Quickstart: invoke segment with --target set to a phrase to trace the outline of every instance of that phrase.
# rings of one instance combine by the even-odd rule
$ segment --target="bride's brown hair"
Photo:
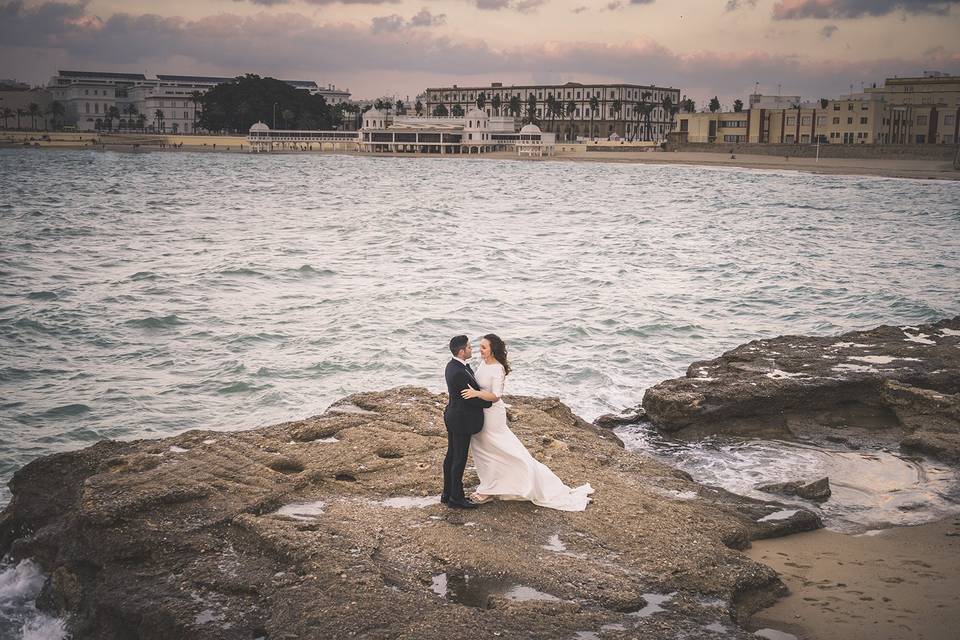
[[[491,352],[494,357],[504,368],[505,375],[508,375],[512,370],[508,362],[506,345],[502,339],[495,334],[487,334],[482,337],[490,342]]]

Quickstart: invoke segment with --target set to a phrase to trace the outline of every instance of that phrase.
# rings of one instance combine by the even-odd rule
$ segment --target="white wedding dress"
[[[478,494],[506,500],[526,500],[540,506],[565,511],[583,511],[591,499],[589,495],[594,491],[588,483],[572,489],[564,484],[548,467],[535,459],[507,425],[506,408],[502,399],[484,409],[484,425],[480,432],[472,436],[470,448],[480,483],[476,490]],[[482,362],[475,373],[475,377],[482,390],[490,391],[502,398],[505,376],[503,366],[496,361],[493,365]]]

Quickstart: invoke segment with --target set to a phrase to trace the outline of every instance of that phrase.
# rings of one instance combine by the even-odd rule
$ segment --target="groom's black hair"
[[[458,352],[462,349],[468,344],[469,340],[466,335],[459,335],[454,337],[450,340],[449,347],[452,353],[455,357]]]

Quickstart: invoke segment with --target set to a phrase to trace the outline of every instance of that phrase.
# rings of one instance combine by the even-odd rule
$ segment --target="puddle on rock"
[[[769,640],[798,640],[796,635],[769,628],[764,628],[754,632],[754,635]]]
[[[404,496],[389,498],[379,502],[380,505],[393,508],[400,508],[404,509],[428,507],[436,504],[440,504],[440,495],[432,496]]]
[[[690,442],[669,440],[648,425],[629,425],[614,430],[628,450],[641,451],[691,474],[695,481],[768,502],[776,502],[799,506],[819,514],[829,529],[847,533],[858,533],[869,529],[920,524],[941,519],[960,512],[960,473],[944,464],[922,457],[909,457],[886,451],[834,449],[778,440],[747,440],[716,436]],[[829,476],[832,494],[827,501],[819,504],[799,498],[764,493],[754,489],[758,484],[811,479]]]
[[[301,521],[310,521],[315,519],[324,512],[325,503],[321,501],[314,502],[294,503],[285,506],[267,515],[278,515]]]
[[[646,593],[641,596],[647,604],[641,609],[635,612],[630,613],[631,616],[644,617],[648,617],[656,613],[665,611],[667,610],[660,606],[671,600],[676,593],[667,594]]]
[[[566,547],[561,540],[558,533],[550,537],[546,545],[541,545],[541,548],[551,551],[558,552],[562,552],[566,550]]]
[[[539,591],[531,587],[515,583],[507,578],[492,578],[479,576],[475,574],[451,574],[444,573],[432,576],[431,591],[435,594],[457,604],[485,609],[489,607],[490,596],[501,596],[516,602],[543,601],[560,601],[561,599],[551,594]]]

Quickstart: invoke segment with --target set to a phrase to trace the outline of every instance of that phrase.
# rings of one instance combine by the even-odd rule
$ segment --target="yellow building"
[[[743,143],[747,142],[750,111],[741,112],[687,113],[678,114],[678,136],[682,142],[697,143]]]
[[[883,86],[864,89],[866,94],[879,97],[890,107],[889,121],[884,132],[892,144],[955,144],[960,142],[960,76],[948,75],[938,72],[925,72],[921,77],[887,78]]]

